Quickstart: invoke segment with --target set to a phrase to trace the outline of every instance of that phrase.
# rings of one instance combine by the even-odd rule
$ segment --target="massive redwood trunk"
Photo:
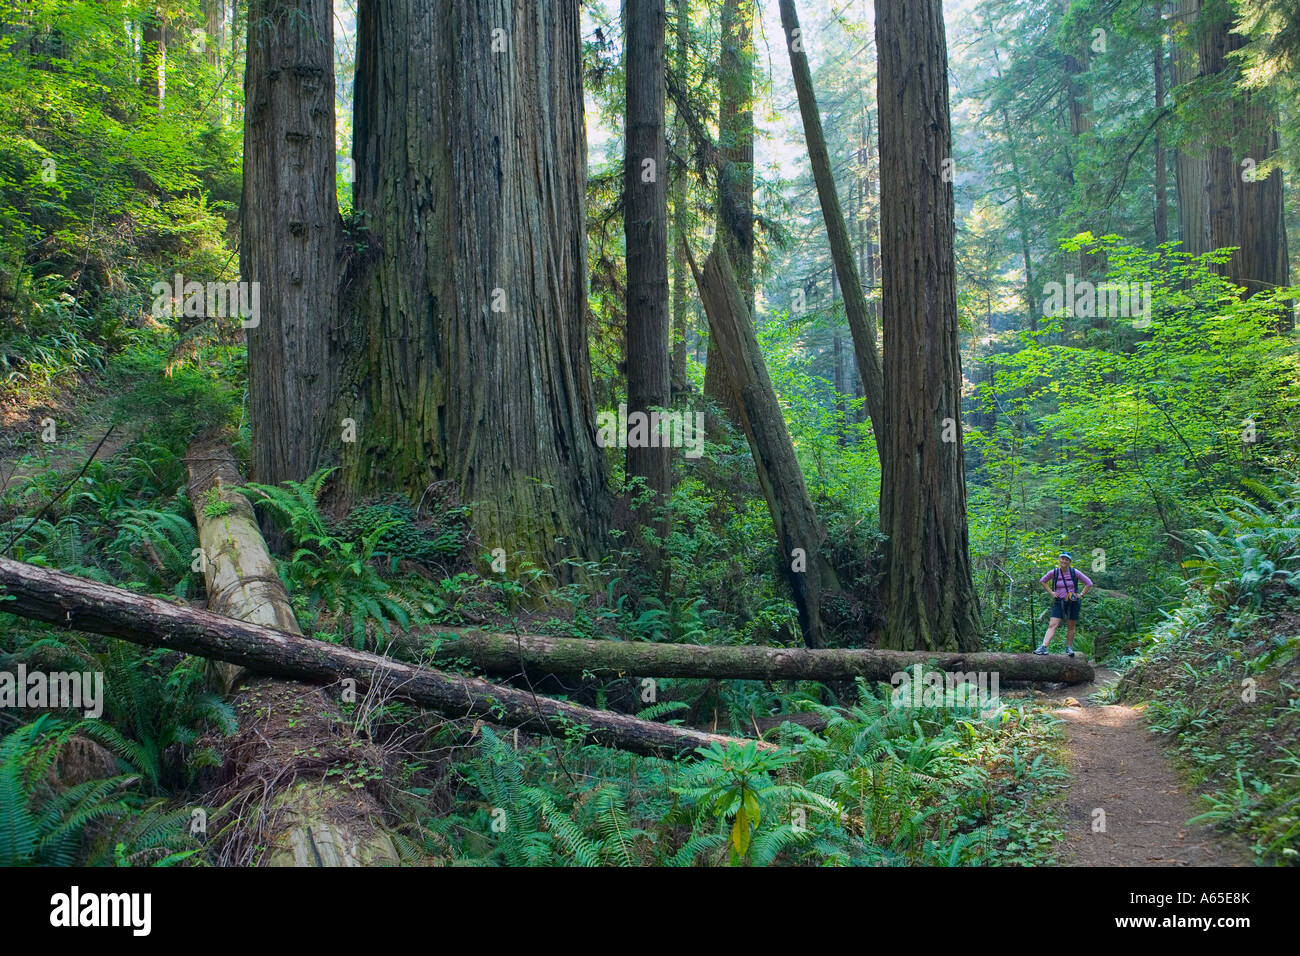
[[[880,517],[882,530],[888,535],[886,625],[881,647],[968,651],[978,649],[980,640],[979,608],[969,562],[961,407],[961,376],[953,252],[954,206],[952,187],[943,177],[944,161],[952,156],[945,37],[941,0],[876,0],[882,213],[881,231],[884,328],[884,443]]]
[[[331,428],[344,463],[343,484],[352,494],[399,489],[417,501],[432,482],[450,478],[473,508],[473,526],[485,549],[505,549],[509,574],[525,559],[550,567],[563,558],[598,555],[607,525],[606,478],[595,432],[587,342],[586,247],[583,203],[586,163],[577,0],[486,0],[470,4],[445,0],[368,0],[360,6],[354,130],[355,206],[363,229],[348,247],[354,258],[338,353],[350,363]],[[339,444],[339,420],[355,422],[355,442]]]
[[[325,414],[332,391],[334,362],[327,346],[335,315],[336,291],[335,239],[339,220],[335,187],[333,20],[330,0],[251,0],[248,11],[249,34],[245,75],[244,154],[240,255],[241,279],[257,285],[257,312],[248,318],[249,418],[252,429],[252,478],[267,483],[303,478],[322,462],[324,435],[337,432]]]
[[[1220,268],[1223,274],[1251,294],[1288,284],[1289,268],[1284,217],[1282,173],[1276,170],[1266,177],[1251,172],[1278,149],[1278,112],[1267,91],[1252,93],[1235,90],[1225,105],[1218,100],[1198,106],[1203,111],[1215,110],[1219,126],[1212,135],[1180,146],[1176,159],[1180,232],[1185,252],[1200,253],[1217,248],[1238,247],[1230,261]],[[1236,84],[1241,70],[1233,54],[1245,46],[1246,39],[1233,31],[1233,7],[1224,0],[1183,0],[1174,16],[1181,36],[1174,55],[1175,93],[1179,84],[1219,77]]]

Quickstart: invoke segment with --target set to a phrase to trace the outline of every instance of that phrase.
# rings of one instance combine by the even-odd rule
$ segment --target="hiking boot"
[[[1040,645],[1033,653],[1036,655],[1048,655],[1048,648],[1044,645]]]
[[[1066,651],[1067,656],[1071,657],[1075,656],[1075,650],[1071,647],[1067,646]]]

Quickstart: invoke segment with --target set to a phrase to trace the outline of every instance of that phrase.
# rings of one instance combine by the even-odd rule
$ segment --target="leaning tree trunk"
[[[886,626],[880,645],[888,648],[977,651],[980,641],[979,605],[970,570],[961,413],[961,372],[954,272],[954,202],[951,184],[943,180],[944,162],[952,156],[944,24],[941,0],[876,0],[880,137],[884,354],[884,445],[880,515],[882,530],[888,536]]]
[[[252,428],[252,477],[271,484],[305,477],[320,463],[325,435],[333,431],[327,415],[334,363],[327,349],[336,309],[335,238],[339,220],[335,184],[334,97],[332,4],[327,0],[251,0],[248,10],[249,31],[245,77],[244,157],[240,255],[241,278],[257,288],[257,311],[244,321],[248,327],[249,417]]]
[[[717,169],[717,234],[725,243],[750,315],[754,314],[755,295],[754,288],[753,160],[754,146],[752,99],[752,54],[753,0],[723,0],[720,23],[719,92],[719,150],[724,160]],[[706,361],[705,394],[722,408],[730,420],[738,422],[740,414],[734,383],[727,377],[727,365],[717,350],[711,348]]]
[[[825,645],[824,598],[839,591],[838,578],[822,550],[827,535],[814,511],[776,393],[772,387],[744,300],[731,267],[724,243],[718,241],[709,256],[701,276],[687,251],[710,325],[712,345],[720,351],[739,403],[741,422],[747,436],[778,539],[778,559],[794,596],[805,643],[815,649]]]
[[[226,794],[253,794],[266,815],[264,829],[253,842],[267,846],[262,862],[271,866],[350,866],[398,864],[396,849],[384,828],[382,809],[367,792],[327,781],[326,773],[371,754],[372,747],[352,735],[336,704],[319,686],[265,677],[225,664],[219,670],[236,686],[233,703],[241,730],[228,747]],[[194,442],[188,450],[189,491],[198,528],[210,612],[294,635],[301,633],[248,501],[238,489],[241,483],[231,449],[218,439]]]
[[[350,366],[335,418],[353,420],[356,441],[341,446],[346,494],[399,490],[417,501],[433,481],[453,480],[464,502],[474,502],[473,525],[486,550],[504,549],[510,574],[526,559],[547,567],[599,553],[607,526],[606,477],[596,440],[588,346],[584,193],[586,162],[578,1],[487,0],[477,3],[371,0],[360,7],[354,129],[355,207],[366,229],[359,236],[338,359]]]
[[[877,329],[874,312],[870,309],[863,290],[838,195],[804,45],[809,41],[800,28],[793,0],[781,0],[780,9],[806,138],[809,157],[825,222],[835,270],[841,285],[857,363],[866,396],[866,407],[872,423],[877,449],[884,458],[884,380],[877,340]],[[882,128],[882,163],[884,132]]]
[[[0,558],[0,594],[13,598],[4,605],[7,613],[146,646],[162,647],[255,669],[261,673],[303,681],[334,683],[347,679],[356,680],[359,700],[372,689],[381,696],[405,700],[433,709],[451,719],[477,719],[557,737],[575,733],[584,742],[655,756],[696,755],[697,749],[715,744],[738,745],[749,741],[598,710],[477,679],[422,667],[181,606],[61,572]],[[271,701],[280,720],[315,723],[319,717],[308,707]],[[283,772],[283,766],[269,760],[262,769],[269,777]],[[283,762],[304,755],[289,749],[278,754]],[[322,748],[320,738],[310,741],[312,757]],[[356,750],[350,750],[346,759],[357,760]]]

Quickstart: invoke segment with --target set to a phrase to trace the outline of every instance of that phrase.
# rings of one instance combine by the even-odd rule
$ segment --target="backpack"
[[[1072,565],[1069,569],[1071,580],[1071,592],[1078,594],[1077,575]],[[1059,579],[1060,571],[1059,567],[1053,569],[1053,591],[1055,591]],[[1067,598],[1064,600],[1070,600]]]

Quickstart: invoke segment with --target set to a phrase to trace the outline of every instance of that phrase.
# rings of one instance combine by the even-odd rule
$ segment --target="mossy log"
[[[412,635],[424,643],[440,637],[434,660],[443,663],[463,660],[493,675],[538,674],[651,677],[688,677],[722,679],[839,681],[859,677],[873,681],[890,682],[893,676],[919,663],[948,672],[984,672],[1008,681],[1082,683],[1094,680],[1094,668],[1082,654],[1037,656],[1029,653],[950,653],[852,649],[817,649],[753,646],[706,646],[597,640],[457,629],[429,629]]]
[[[61,572],[0,558],[0,594],[5,612],[144,645],[165,647],[250,668],[266,675],[325,684],[355,679],[359,697],[373,686],[389,697],[407,700],[453,718],[480,718],[493,723],[560,737],[572,729],[586,742],[654,756],[690,755],[698,747],[719,743],[741,743],[738,739],[602,711],[465,676],[455,675],[181,606]]]
[[[371,794],[325,780],[330,764],[379,757],[372,746],[355,738],[334,701],[316,685],[259,676],[255,664],[244,670],[224,662],[217,668],[240,722],[240,732],[227,746],[225,793],[255,793],[266,812],[256,814],[265,830],[255,842],[268,846],[260,862],[270,866],[335,866],[396,865],[399,861],[393,841],[384,829],[382,808]],[[210,612],[298,636],[301,632],[249,501],[239,490],[242,481],[230,447],[218,438],[194,442],[187,451],[188,487],[197,525]],[[323,754],[305,765],[297,757],[306,753]]]

